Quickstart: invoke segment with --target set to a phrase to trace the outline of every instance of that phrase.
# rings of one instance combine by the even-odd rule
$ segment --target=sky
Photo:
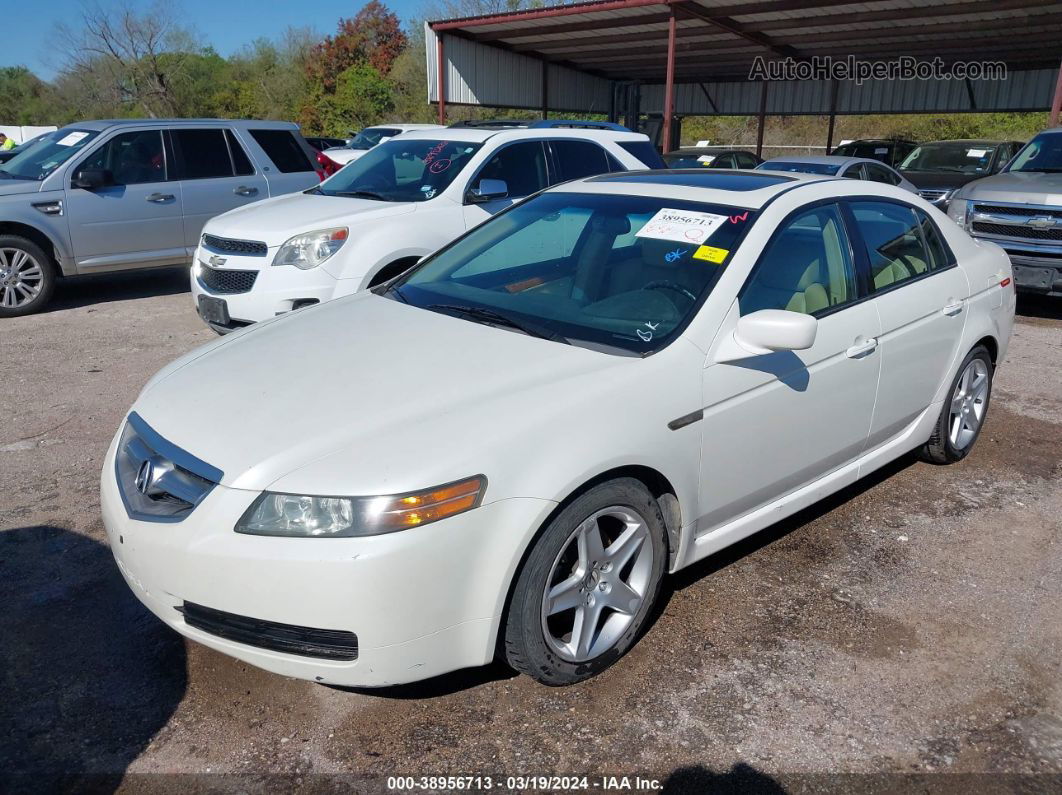
[[[165,6],[179,9],[181,25],[194,29],[204,46],[211,45],[223,56],[228,56],[256,38],[275,38],[288,27],[308,27],[320,33],[333,33],[339,18],[354,16],[364,3],[360,0],[312,0],[308,2],[265,0],[175,0]],[[25,65],[45,80],[53,78],[66,60],[56,46],[53,28],[56,23],[64,22],[72,27],[81,14],[84,0],[52,0],[48,2],[16,1],[4,4],[0,19],[0,66]],[[405,24],[426,4],[421,0],[382,0]],[[151,2],[132,0],[134,7],[151,8]],[[104,8],[112,4],[101,0]]]

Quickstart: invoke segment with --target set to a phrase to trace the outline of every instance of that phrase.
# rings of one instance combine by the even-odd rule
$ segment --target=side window
[[[865,242],[870,264],[871,280],[875,290],[881,290],[917,277],[930,269],[931,256],[926,247],[920,225],[913,208],[905,205],[883,202],[852,202],[851,207],[860,232]]]
[[[560,182],[604,173],[610,170],[605,150],[596,144],[587,141],[567,140],[552,140],[550,144],[557,173],[555,181]]]
[[[115,136],[96,150],[80,165],[78,169],[105,169],[110,171],[115,185],[130,185],[165,181],[167,179],[165,158],[163,154],[162,134],[160,130],[123,133]]]
[[[737,153],[736,158],[738,163],[738,167],[744,169],[754,169],[758,164],[755,157],[746,153]]]
[[[739,305],[742,316],[763,309],[779,309],[810,314],[816,314],[857,299],[857,292],[853,260],[838,205],[823,205],[799,214],[791,219],[776,235],[762,254],[750,279],[739,294]]]
[[[225,129],[226,140],[229,146],[235,170],[236,176],[245,176],[255,174],[254,169],[242,145],[231,130]]]
[[[862,164],[857,163],[846,168],[841,176],[852,179],[864,179],[862,167]]]
[[[915,210],[929,257],[929,270],[938,270],[948,267],[954,263],[954,258],[945,243],[938,229],[931,219],[922,210]]]
[[[864,166],[868,175],[868,179],[872,181],[893,185],[898,184],[898,180],[892,172],[880,165],[866,163]]]
[[[305,172],[314,171],[313,166],[293,132],[281,129],[253,129],[249,132],[279,171],[283,173]]]
[[[173,129],[171,135],[178,157],[180,179],[197,179],[227,177],[233,176],[234,171],[223,129]]]
[[[665,162],[657,151],[649,141],[635,141],[633,142],[620,142],[619,145],[629,153],[639,160],[650,169],[663,169],[667,168]]]
[[[545,153],[542,143],[538,141],[516,143],[503,147],[483,166],[470,187],[475,186],[482,179],[494,179],[506,181],[509,196],[515,198],[526,196],[536,192],[547,186],[547,171]]]
[[[730,169],[735,168],[733,156],[729,154],[725,154],[718,157],[711,165],[716,168]]]

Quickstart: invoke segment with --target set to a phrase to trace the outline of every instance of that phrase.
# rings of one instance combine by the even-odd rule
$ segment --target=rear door
[[[548,186],[550,177],[545,141],[535,140],[531,141],[520,141],[504,145],[494,152],[467,183],[463,211],[466,230],[473,227],[519,200]],[[484,179],[503,180],[508,188],[508,194],[505,198],[484,202],[476,202],[468,193]]]
[[[170,129],[169,135],[184,202],[184,242],[190,256],[197,245],[205,223],[216,215],[267,197],[268,191],[265,177],[254,167],[243,148],[227,128],[217,127],[183,127]]]
[[[553,184],[609,172],[610,165],[607,153],[602,147],[594,142],[566,139],[548,141],[547,145],[551,153],[553,168],[549,184]]]
[[[320,181],[315,168],[312,154],[297,131],[285,129],[251,128],[246,132],[268,160],[261,163],[268,185],[269,195],[274,196],[307,189],[316,185]]]
[[[122,131],[99,143],[68,172],[71,178],[83,169],[103,169],[110,172],[113,184],[94,190],[74,188],[67,181],[65,213],[68,219],[73,251],[79,271],[106,268],[178,264],[186,262],[188,254],[184,245],[182,214],[181,184],[173,180],[172,168],[165,154],[162,130],[155,128]]]
[[[881,199],[849,201],[857,254],[865,263],[870,281],[871,300],[881,319],[881,334],[878,340],[882,365],[880,384],[869,443],[872,448],[900,433],[930,405],[958,352],[966,317],[969,284],[932,220],[924,212],[899,201]]]

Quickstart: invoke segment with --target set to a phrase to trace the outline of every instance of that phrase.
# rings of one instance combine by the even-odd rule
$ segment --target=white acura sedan
[[[132,590],[164,622],[193,640],[271,671],[331,684],[379,686],[416,680],[503,657],[515,668],[548,685],[568,684],[595,675],[621,658],[643,631],[664,577],[840,489],[910,450],[935,463],[958,462],[973,448],[988,409],[994,368],[1007,352],[1015,301],[1008,258],[996,245],[977,243],[926,201],[892,186],[830,177],[716,170],[618,173],[571,182],[538,194],[469,232],[404,275],[378,288],[260,324],[202,347],[166,367],[146,385],[111,444],[102,477],[102,510],[118,566]]]

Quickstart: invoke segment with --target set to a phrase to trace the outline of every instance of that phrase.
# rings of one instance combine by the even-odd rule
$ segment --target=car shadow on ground
[[[1018,293],[1016,314],[1023,317],[1053,320],[1062,320],[1062,297],[1022,294]]]
[[[375,688],[364,688],[335,685],[324,685],[335,690],[397,700],[429,699],[441,697],[497,681],[515,678],[518,674],[502,662],[496,660],[491,664],[479,667],[462,669],[423,680],[407,684]]]
[[[773,795],[784,795],[786,791],[774,778],[744,763],[737,763],[729,771],[717,772],[700,765],[682,767],[675,770],[662,782],[660,791],[666,795],[736,795],[754,794]]]
[[[159,269],[126,271],[96,275],[65,277],[59,280],[51,302],[43,309],[44,313],[132,299],[188,293],[190,289],[188,266],[174,266]]]
[[[0,792],[85,791],[114,791],[127,768],[171,717],[187,689],[184,642],[143,607],[124,583],[105,545],[61,527],[39,525],[0,531],[0,694]]]

